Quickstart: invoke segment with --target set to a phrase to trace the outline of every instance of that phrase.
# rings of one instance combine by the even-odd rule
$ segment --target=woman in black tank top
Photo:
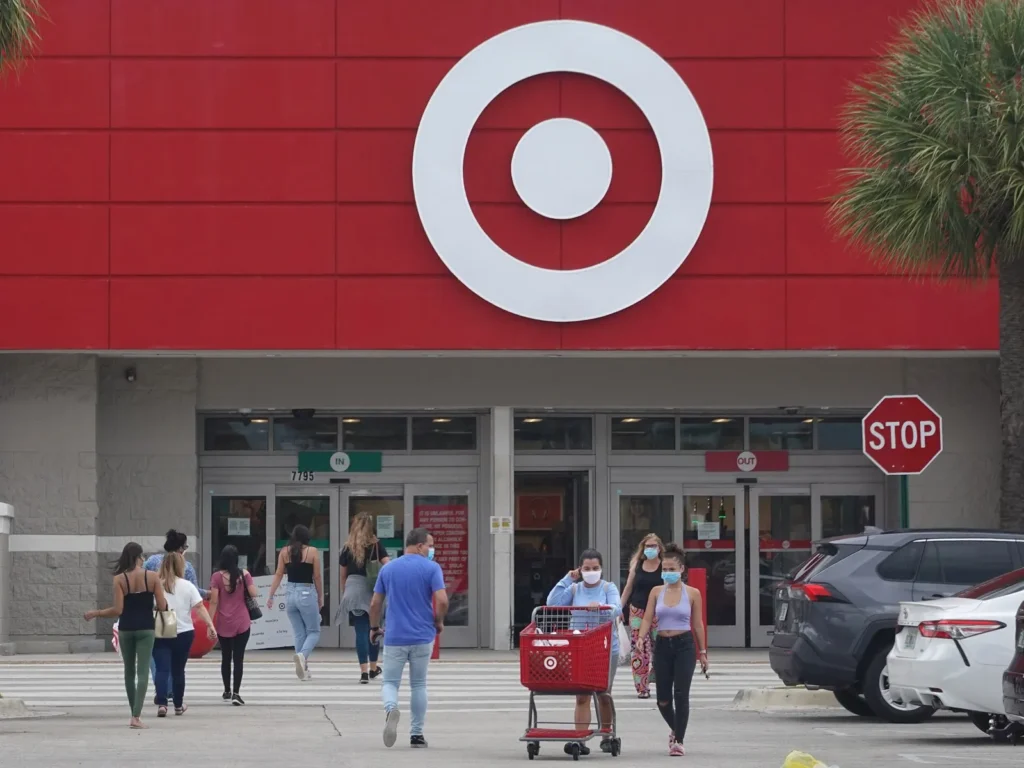
[[[295,652],[293,659],[298,680],[307,681],[311,679],[308,661],[320,638],[324,600],[322,569],[319,550],[309,545],[311,540],[309,529],[302,525],[295,525],[288,546],[280,552],[278,565],[267,603],[268,609],[273,609],[275,594],[285,574],[288,578],[286,612],[292,627]]]
[[[635,688],[640,699],[648,699],[650,695],[652,656],[652,641],[651,637],[639,638],[639,631],[642,624],[651,590],[662,583],[661,574],[661,557],[664,550],[663,541],[653,532],[642,539],[631,561],[630,573],[622,593],[622,605],[625,616],[628,605],[629,624],[631,644],[631,663]],[[656,623],[650,634],[656,638]]]
[[[147,728],[140,720],[149,680],[148,672],[154,644],[154,606],[163,612],[168,608],[163,588],[156,574],[143,570],[143,549],[137,542],[129,542],[124,548],[114,570],[113,584],[114,606],[105,609],[86,612],[84,618],[88,621],[98,618],[118,618],[118,645],[124,666],[125,688],[132,715],[129,726],[134,729]]]

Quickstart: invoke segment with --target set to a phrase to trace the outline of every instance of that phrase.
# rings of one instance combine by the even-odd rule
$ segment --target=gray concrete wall
[[[13,522],[13,534],[43,534],[55,537],[96,534],[98,518],[96,456],[96,358],[84,355],[0,355],[0,496],[19,511]],[[37,552],[15,551],[11,553],[12,572],[18,576],[11,584],[10,638],[15,641],[45,638],[72,643],[96,630],[82,619],[83,612],[94,605],[97,567],[96,552]]]

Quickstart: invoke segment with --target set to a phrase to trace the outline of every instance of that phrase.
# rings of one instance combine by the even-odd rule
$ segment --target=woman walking
[[[660,537],[652,533],[642,540],[631,561],[629,575],[622,594],[622,606],[625,612],[628,607],[628,621],[631,645],[631,664],[634,684],[639,699],[650,699],[650,674],[652,659],[651,638],[639,638],[640,628],[645,615],[651,590],[662,583],[662,569],[661,554],[664,546]],[[650,634],[657,639],[657,621],[653,620]]]
[[[615,623],[616,619],[621,617],[621,601],[618,589],[614,583],[602,579],[602,556],[597,550],[589,549],[582,553],[579,568],[571,571],[556,584],[548,595],[547,606],[572,606],[596,609],[602,606],[608,606],[608,610],[595,610],[591,613],[574,612],[568,629],[581,630],[593,629],[605,623]],[[614,709],[611,693],[616,667],[613,663],[610,669],[609,685],[606,692],[598,694],[600,728],[611,728]],[[576,729],[582,731],[589,730],[591,719],[590,706],[591,696],[576,696],[575,719]],[[618,634],[612,626],[612,657],[617,658],[619,646]],[[605,752],[611,752],[611,737],[604,737],[600,748]],[[588,755],[590,750],[584,743],[579,743],[579,754]],[[573,755],[574,743],[567,743],[563,751]]]
[[[386,550],[379,541],[374,532],[374,519],[369,513],[361,512],[352,520],[348,538],[339,558],[341,598],[336,620],[346,616],[354,629],[356,649],[360,667],[360,683],[365,684],[379,676],[381,671],[378,665],[379,644],[371,643],[370,632],[369,607],[379,569],[390,561]]]
[[[143,566],[147,571],[158,573],[166,553],[176,552],[183,556],[188,548],[188,539],[187,535],[171,528],[166,534],[163,546],[164,552],[151,555],[145,562]],[[199,587],[194,567],[185,559],[185,571],[184,578],[197,587],[202,597],[206,598],[206,592]],[[149,668],[155,688],[157,688],[155,657],[155,653]],[[168,687],[168,691],[172,690],[172,681],[168,677],[164,682]]]
[[[306,526],[296,525],[292,530],[289,544],[279,555],[276,573],[270,589],[267,604],[268,610],[272,608],[275,594],[285,574],[288,576],[286,611],[293,630],[293,641],[295,649],[294,661],[296,674],[300,680],[310,680],[308,660],[321,635],[321,611],[324,603],[323,594],[322,569],[319,551],[310,546],[310,532]]]
[[[708,670],[705,630],[703,624],[702,599],[699,591],[682,583],[684,552],[673,543],[664,547],[662,555],[662,578],[665,585],[656,587],[651,591],[647,609],[640,630],[640,638],[646,638],[656,618],[659,626],[654,655],[658,708],[670,728],[669,743],[669,756],[685,756],[683,744],[688,723],[690,704],[690,691],[697,658],[704,673]]]
[[[213,623],[221,649],[221,672],[224,689],[222,699],[230,702],[235,706],[241,706],[245,703],[240,694],[245,648],[250,635],[251,622],[245,596],[258,597],[258,592],[248,571],[239,568],[239,554],[236,546],[228,545],[222,550],[217,571],[211,576],[210,593],[210,612],[213,618]]]
[[[142,546],[135,542],[129,542],[124,548],[114,570],[113,585],[114,606],[87,612],[84,617],[88,622],[96,618],[119,618],[119,646],[124,668],[125,688],[131,712],[129,727],[135,729],[145,729],[141,716],[149,680],[148,669],[153,649],[155,624],[154,607],[162,611],[167,609],[167,603],[162,586],[157,576],[144,570]]]
[[[180,553],[172,551],[163,557],[159,572],[159,581],[164,590],[169,608],[176,614],[177,635],[173,638],[159,638],[155,640],[153,656],[156,664],[155,680],[158,717],[167,717],[168,696],[173,696],[175,715],[183,715],[187,709],[183,701],[185,686],[185,670],[194,636],[192,613],[194,607],[207,626],[207,632],[211,640],[216,638],[216,633],[197,587],[185,578],[185,559]],[[167,682],[169,678],[172,684],[169,689]]]

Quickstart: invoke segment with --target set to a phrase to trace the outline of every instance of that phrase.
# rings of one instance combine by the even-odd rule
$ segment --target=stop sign
[[[941,416],[918,395],[885,396],[862,420],[863,453],[888,475],[904,475],[919,474],[941,453],[943,445]]]

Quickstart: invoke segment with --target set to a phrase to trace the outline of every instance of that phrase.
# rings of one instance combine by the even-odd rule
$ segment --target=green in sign
[[[302,472],[325,473],[380,473],[382,469],[382,456],[381,452],[364,451],[340,452],[319,451],[315,452],[299,452],[297,471]]]

